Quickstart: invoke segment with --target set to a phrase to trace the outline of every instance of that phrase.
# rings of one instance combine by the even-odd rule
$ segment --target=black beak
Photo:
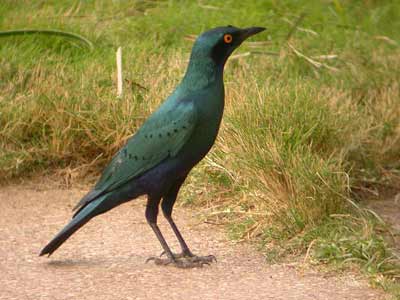
[[[265,30],[267,28],[261,27],[251,27],[243,29],[242,28],[241,35],[242,41],[243,41],[248,38],[252,36]]]

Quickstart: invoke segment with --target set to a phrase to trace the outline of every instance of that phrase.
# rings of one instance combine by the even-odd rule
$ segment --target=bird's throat
[[[204,59],[197,58],[199,59],[191,59],[185,75],[182,81],[181,86],[191,92],[195,91],[199,91],[204,89],[212,85],[217,84],[223,84],[223,66],[219,66],[214,63],[211,59],[203,58]]]

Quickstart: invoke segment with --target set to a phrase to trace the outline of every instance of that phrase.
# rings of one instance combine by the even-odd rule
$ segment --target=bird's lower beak
[[[244,40],[252,36],[265,30],[267,28],[261,27],[251,27],[243,29],[241,34],[242,40]]]

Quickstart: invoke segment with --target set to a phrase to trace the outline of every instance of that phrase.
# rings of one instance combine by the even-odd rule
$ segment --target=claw
[[[168,265],[172,263],[174,263],[176,262],[172,259],[168,258],[164,259],[154,256],[153,257],[149,257],[146,261],[146,263],[150,262],[151,261],[155,261],[153,262],[157,265]]]
[[[147,263],[153,260],[156,261],[154,260],[158,259],[158,257],[153,256],[148,258],[147,258],[145,262],[146,263]]]

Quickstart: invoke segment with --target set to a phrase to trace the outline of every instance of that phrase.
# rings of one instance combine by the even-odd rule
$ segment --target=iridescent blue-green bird
[[[183,79],[172,94],[145,122],[142,126],[115,155],[92,190],[82,198],[75,208],[77,210],[72,219],[41,251],[40,255],[51,254],[59,247],[75,232],[92,218],[128,201],[143,195],[148,196],[145,214],[146,219],[161,244],[166,258],[152,257],[156,264],[171,264],[184,268],[201,266],[215,260],[214,256],[195,256],[189,249],[172,218],[172,210],[179,191],[189,172],[208,152],[213,145],[218,133],[224,108],[224,93],[223,72],[226,61],[233,51],[247,38],[264,30],[261,26],[242,29],[232,26],[214,28],[203,33],[196,40],[192,49],[189,65]],[[182,254],[174,254],[170,249],[157,224],[157,219],[160,202],[163,214],[173,230],[182,248]]]

